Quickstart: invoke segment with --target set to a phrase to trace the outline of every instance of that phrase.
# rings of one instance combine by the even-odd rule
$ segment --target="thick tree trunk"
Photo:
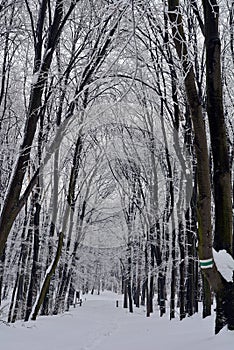
[[[206,276],[202,275],[202,279],[203,291],[202,296],[203,294],[203,318],[207,318],[206,317],[211,315],[211,306],[212,302],[211,297],[211,292],[209,283],[205,277]]]
[[[206,74],[207,96],[207,112],[209,120],[210,131],[213,162],[213,183],[214,187],[215,217],[214,247],[217,251],[224,249],[232,255],[233,243],[232,191],[231,184],[231,177],[229,157],[227,143],[227,134],[224,115],[223,104],[222,78],[221,75],[221,45],[219,35],[219,7],[216,0],[203,1],[204,18],[205,28],[206,60]],[[234,313],[234,304],[233,296],[234,284],[230,284],[225,287],[224,292],[220,291],[216,296],[217,311],[216,322],[216,334],[227,322],[229,329],[234,329],[234,325],[232,313]],[[227,303],[229,297],[228,308],[224,307]]]
[[[179,8],[179,0],[169,0],[169,16],[172,28],[173,38],[178,57],[181,60],[184,72],[184,81],[187,98],[189,103],[195,138],[195,147],[197,162],[198,199],[198,210],[199,256],[200,260],[208,261],[212,261],[208,268],[202,269],[212,288],[216,294],[218,298],[223,298],[224,303],[222,303],[225,315],[225,320],[222,324],[222,326],[227,322],[230,329],[234,328],[232,314],[234,314],[234,310],[230,308],[234,306],[232,300],[228,312],[224,310],[227,302],[227,289],[233,290],[233,283],[230,287],[218,271],[215,264],[213,264],[212,239],[211,214],[211,188],[209,172],[209,162],[206,132],[203,118],[202,109],[196,86],[193,68],[188,60],[189,55],[188,54],[185,36],[183,28],[182,17]],[[220,327],[216,327],[216,332],[220,330]],[[207,2],[207,6],[210,6],[210,2]],[[231,291],[228,295],[232,295]]]
[[[232,233],[232,199],[231,176],[228,150],[227,143],[227,134],[224,115],[223,104],[222,78],[221,75],[221,46],[218,27],[219,13],[219,8],[216,0],[203,1],[205,29],[206,61],[207,106],[207,112],[209,121],[213,162],[213,181],[214,189],[215,211],[215,226],[214,247],[217,251],[222,249],[226,249],[228,253],[232,254],[232,242],[233,238]]]

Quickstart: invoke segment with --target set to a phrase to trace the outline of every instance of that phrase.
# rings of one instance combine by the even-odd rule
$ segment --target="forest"
[[[124,294],[123,306],[131,313],[144,304],[147,318],[158,309],[161,316],[183,319],[197,313],[201,304],[204,318],[212,313],[212,304],[216,304],[215,333],[219,332],[226,324],[229,330],[234,330],[234,263],[228,278],[223,275],[214,258],[221,253],[233,257],[234,249],[233,237],[234,111],[234,0],[0,0],[0,257],[0,319],[3,312],[7,322],[35,320],[40,315],[59,315],[72,307],[78,295],[108,290]],[[159,307],[155,311],[155,299]]]

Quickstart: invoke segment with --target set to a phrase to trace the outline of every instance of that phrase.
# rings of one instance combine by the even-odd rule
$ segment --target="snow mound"
[[[218,270],[222,275],[228,282],[232,282],[234,270],[234,260],[230,254],[225,250],[220,250],[218,253],[217,251],[213,249],[213,254],[215,262],[216,265]]]

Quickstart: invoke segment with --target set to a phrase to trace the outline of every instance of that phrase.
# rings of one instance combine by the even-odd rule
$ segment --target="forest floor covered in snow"
[[[1,349],[8,350],[66,350],[143,350],[167,350],[171,349],[176,350],[204,350],[208,349],[217,350],[233,350],[234,338],[234,333],[223,329],[218,335],[214,336],[214,315],[203,320],[200,315],[195,315],[180,322],[178,319],[169,322],[168,316],[160,318],[157,311],[149,318],[145,317],[144,308],[138,309],[134,308],[134,313],[130,314],[127,310],[122,308],[122,296],[109,292],[105,292],[100,295],[88,295],[83,298],[82,307],[78,306],[70,311],[62,315],[49,317],[40,317],[35,321],[31,321],[26,323],[19,321],[12,325],[8,325],[1,321],[0,328]],[[120,307],[116,308],[116,300],[119,300]]]

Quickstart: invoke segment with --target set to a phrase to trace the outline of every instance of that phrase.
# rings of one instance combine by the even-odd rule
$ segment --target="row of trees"
[[[225,281],[213,262],[213,244],[216,250],[226,249],[228,253],[233,254],[233,235],[231,174],[233,170],[233,43],[233,4],[220,3],[222,14],[216,1],[128,1],[43,0],[39,1],[7,1],[1,1],[1,57],[0,126],[1,140],[0,249],[1,253],[0,300],[9,299],[8,321],[35,319],[38,314],[56,314],[68,309],[73,304],[76,290],[111,287],[124,293],[124,306],[133,312],[133,302],[137,306],[146,304],[147,317],[153,312],[153,300],[156,293],[161,316],[165,313],[169,299],[170,318],[174,318],[178,306],[181,319],[198,311],[198,301],[204,300],[204,317],[210,313],[211,289],[215,293],[217,302],[216,333],[226,324],[233,330],[234,283]],[[201,272],[198,264],[199,260],[208,267]]]

